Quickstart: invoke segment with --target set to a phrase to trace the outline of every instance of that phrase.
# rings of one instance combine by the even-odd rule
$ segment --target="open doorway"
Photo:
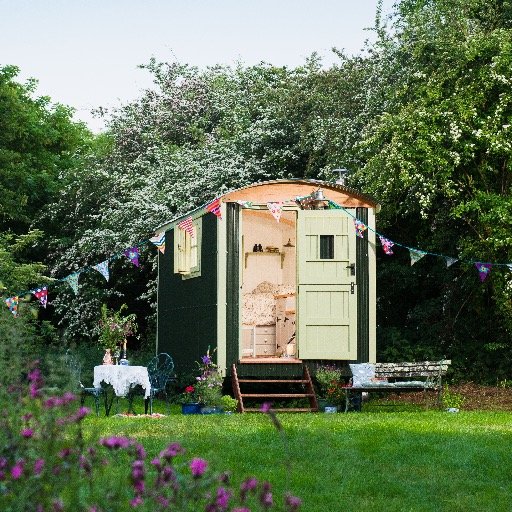
[[[241,314],[242,328],[241,358],[261,359],[274,358],[293,358],[296,354],[295,334],[296,330],[296,292],[297,288],[296,265],[296,233],[297,215],[295,210],[284,210],[278,223],[268,210],[242,210],[243,261],[242,265]]]

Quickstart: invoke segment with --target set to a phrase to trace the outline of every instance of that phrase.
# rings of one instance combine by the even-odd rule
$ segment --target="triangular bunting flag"
[[[163,255],[165,252],[165,233],[161,233],[160,235],[157,235],[149,239],[157,248]]]
[[[139,252],[138,247],[134,246],[124,251],[124,255],[137,267],[139,267],[139,262],[138,260],[139,256]]]
[[[219,199],[215,199],[213,202],[206,206],[206,210],[211,213],[212,213],[217,216],[220,220],[222,220],[221,211],[221,204]]]
[[[17,315],[18,305],[19,299],[18,295],[4,300],[7,306],[13,315],[16,317]]]
[[[78,287],[79,273],[74,273],[64,278],[63,280],[67,282],[68,284],[72,289],[76,296],[78,293]]]
[[[338,204],[335,202],[331,200],[328,200],[328,208],[331,209],[342,209],[342,207]]]
[[[251,201],[237,200],[236,202],[244,208],[248,208],[252,207],[252,203],[253,204]]]
[[[367,226],[362,222],[357,219],[354,219],[354,224],[356,232],[356,235],[360,238],[364,238],[364,232],[367,228]]]
[[[178,224],[178,228],[188,232],[191,237],[194,237],[194,232],[193,221],[191,216],[189,216]]]
[[[282,202],[268,202],[267,205],[268,208],[278,223],[280,219],[282,212]]]
[[[382,245],[384,252],[388,255],[392,255],[394,254],[392,248],[394,244],[393,242],[380,235],[379,234],[380,241]]]
[[[492,267],[492,263],[484,263],[476,262],[475,265],[479,273],[479,277],[481,282],[485,281],[485,280],[488,276],[490,273]]]
[[[109,273],[108,260],[106,260],[102,262],[93,266],[93,268],[99,272],[105,278],[108,283],[109,279]]]
[[[39,289],[32,290],[33,295],[38,299],[41,305],[45,308],[46,308],[47,304],[47,288],[48,287],[44,286],[41,288],[37,288]]]
[[[413,249],[409,249],[410,257],[410,262],[411,266],[413,265],[423,257],[427,253],[420,251],[418,251]]]
[[[458,259],[456,258],[449,257],[445,257],[446,262],[446,266],[449,267],[458,261]]]

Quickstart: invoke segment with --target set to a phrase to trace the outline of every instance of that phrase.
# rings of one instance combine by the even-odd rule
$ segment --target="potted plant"
[[[202,405],[201,412],[204,414],[208,414],[222,412],[221,404],[222,398],[222,392],[223,378],[216,364],[212,360],[208,350],[206,355],[202,356],[201,361],[197,363],[199,368],[200,375],[196,379],[195,389],[199,400]]]
[[[340,403],[343,392],[341,388],[341,369],[338,368],[332,365],[322,365],[317,368],[315,375],[319,390],[319,410],[325,411],[325,407],[337,407]]]
[[[130,314],[123,317],[122,311],[128,308],[127,304],[123,304],[118,311],[109,310],[104,303],[101,308],[101,317],[99,323],[99,342],[105,350],[104,364],[112,364],[112,356],[117,363],[122,350],[124,360],[126,357],[126,345],[127,337],[136,333],[137,329],[136,318],[135,314]]]
[[[194,386],[190,385],[185,388],[185,389],[180,398],[181,408],[183,414],[199,414],[201,411],[201,405],[198,399],[196,390]]]

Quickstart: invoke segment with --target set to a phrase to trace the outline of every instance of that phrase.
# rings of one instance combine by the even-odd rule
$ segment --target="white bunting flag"
[[[108,283],[109,279],[109,274],[108,259],[92,267],[99,272],[106,280]]]

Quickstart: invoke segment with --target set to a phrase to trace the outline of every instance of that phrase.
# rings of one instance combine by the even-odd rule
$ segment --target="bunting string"
[[[361,221],[347,209],[334,201],[327,198],[323,200],[327,205],[328,209],[342,210],[349,216],[353,218],[356,236],[363,238],[366,230],[373,232],[380,240],[384,252],[388,255],[393,255],[393,247],[401,247],[408,250],[411,258],[411,266],[427,255],[444,258],[447,268],[458,262],[474,265],[477,269],[480,281],[484,282],[490,274],[492,267],[505,267],[512,272],[512,263],[481,262],[474,260],[460,260],[454,257],[410,247],[389,239]],[[79,275],[91,269],[102,274],[105,279],[109,282],[109,261],[124,256],[137,267],[139,267],[140,248],[150,242],[164,255],[165,249],[165,233],[159,233],[149,239],[136,244],[112,256],[108,259],[89,267],[85,267],[71,274],[59,279],[52,279],[53,283],[65,282],[70,286],[75,295],[79,295]],[[42,307],[46,307],[48,298],[48,285],[37,287],[31,290],[20,292],[3,300],[13,315],[17,317],[18,311],[19,297],[31,294],[37,298]],[[266,206],[275,219],[279,222],[283,209],[283,204],[300,204],[305,201],[308,205],[316,199],[311,196],[295,197],[278,201],[267,202]],[[221,221],[221,199],[217,198],[193,211],[201,213],[201,211],[212,213]],[[180,229],[186,230],[193,237],[193,218],[190,215],[175,225]],[[250,201],[236,200],[241,207],[248,209],[261,209],[258,205],[254,206]]]

